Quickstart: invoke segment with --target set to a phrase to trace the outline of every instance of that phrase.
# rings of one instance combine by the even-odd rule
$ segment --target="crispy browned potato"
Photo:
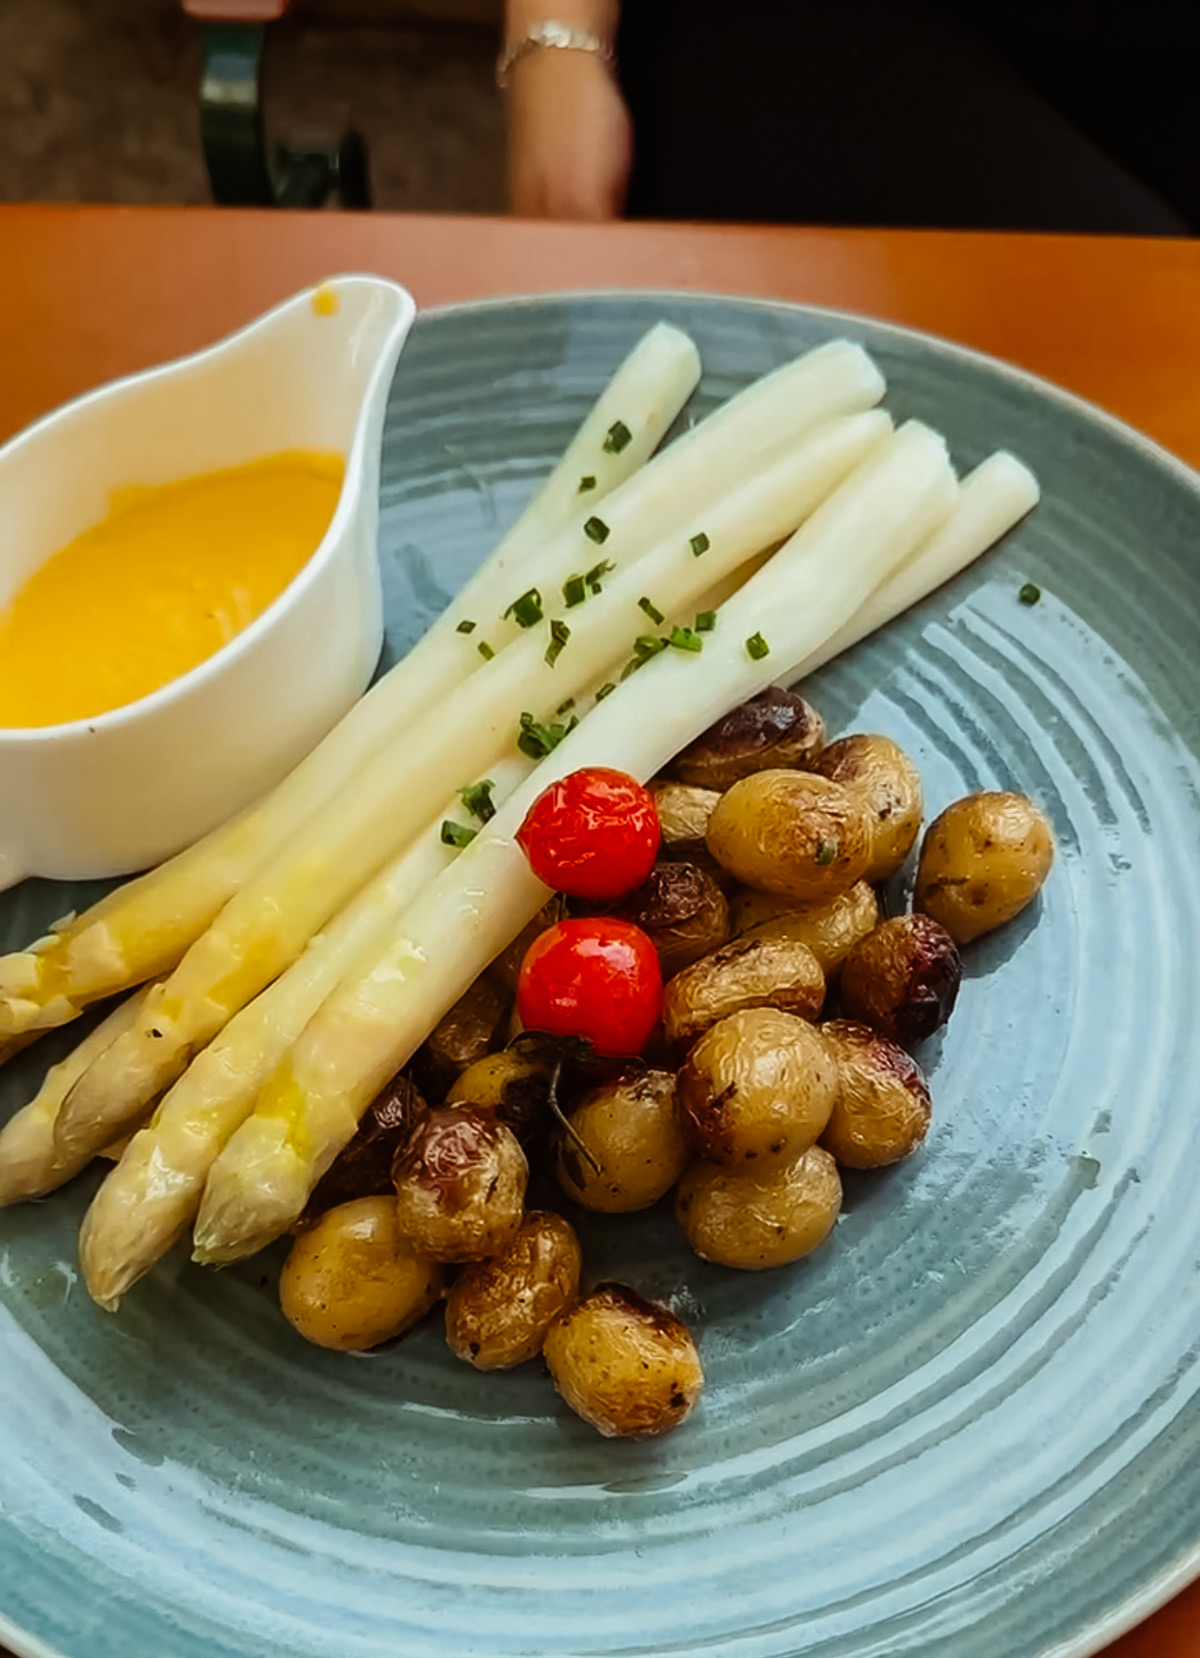
[[[562,1189],[587,1208],[608,1213],[626,1213],[652,1206],[673,1186],[688,1161],[689,1151],[675,1111],[675,1076],[666,1070],[631,1071],[590,1091],[569,1118],[571,1128],[600,1167],[593,1169],[572,1137],[564,1133],[557,1139],[556,1172]]]
[[[855,734],[838,740],[826,747],[813,765],[813,771],[856,792],[867,806],[871,827],[871,859],[863,878],[872,883],[879,883],[896,873],[903,865],[919,833],[923,810],[922,784],[917,768],[901,747],[885,735]]]
[[[605,907],[605,912],[632,922],[648,934],[658,951],[664,980],[722,943],[730,936],[729,909],[723,892],[711,876],[696,863],[684,860],[657,862],[646,880],[615,904]]]
[[[515,997],[521,965],[530,946],[541,934],[559,921],[565,912],[565,904],[557,893],[535,917],[492,962],[488,974],[509,997]]]
[[[689,1329],[666,1307],[646,1300],[621,1284],[603,1284],[554,1321],[542,1349],[554,1384],[568,1406],[604,1436],[658,1437],[671,1431],[687,1418],[703,1391],[704,1375]]]
[[[853,946],[876,926],[879,918],[878,903],[874,889],[863,880],[828,904],[790,908],[736,928],[740,937],[759,939],[788,939],[805,945],[812,951],[828,980],[838,972]]]
[[[665,846],[660,849],[659,864],[684,863],[692,865],[702,871],[725,896],[727,901],[730,893],[738,890],[739,882],[717,861],[702,843],[699,847],[680,848]]]
[[[719,863],[745,884],[811,904],[827,903],[862,879],[871,858],[871,825],[867,808],[855,793],[813,773],[785,770],[762,771],[735,783],[722,795],[710,818],[706,845]]]
[[[949,1019],[957,998],[962,974],[962,961],[952,938],[934,919],[921,913],[885,920],[855,945],[844,962],[841,981],[842,1005],[847,1018],[869,1025],[904,1046],[928,1037]]]
[[[701,788],[722,791],[741,779],[769,768],[810,766],[825,742],[825,725],[816,709],[797,693],[770,686],[765,691],[726,714],[677,756],[669,768],[674,778]]]
[[[488,974],[480,976],[439,1021],[415,1057],[415,1067],[430,1097],[435,1099],[442,1096],[458,1074],[490,1051],[508,1015],[510,1001]]]
[[[709,817],[719,798],[719,792],[670,780],[657,780],[648,785],[659,817],[663,848],[675,853],[703,849]]]
[[[677,1085],[680,1120],[691,1145],[706,1161],[736,1168],[782,1160],[803,1151],[817,1139],[829,1119],[837,1093],[837,1068],[812,1024],[771,1007],[757,1007],[733,1014],[711,1027],[692,1050],[680,1072]]]
[[[750,1007],[770,1006],[811,1021],[819,1016],[825,997],[825,978],[814,955],[806,945],[784,938],[737,938],[677,974],[664,988],[663,1023],[667,1042],[676,1049],[689,1046],[721,1018]]]
[[[318,1183],[310,1199],[307,1212],[311,1216],[360,1197],[392,1194],[394,1189],[391,1174],[393,1159],[427,1109],[425,1100],[413,1082],[402,1073],[393,1078],[367,1108],[355,1134]]]
[[[900,1046],[867,1026],[839,1019],[818,1027],[838,1066],[839,1090],[833,1112],[819,1142],[843,1166],[858,1169],[880,1168],[908,1156],[922,1144],[930,1127],[932,1105],[928,1083],[919,1066]]]
[[[963,944],[1013,919],[1037,896],[1050,871],[1055,851],[1053,833],[1043,812],[1023,794],[1010,792],[980,792],[953,803],[933,822],[926,834],[919,863],[915,904],[942,924],[958,944]]]
[[[582,1257],[574,1230],[564,1218],[548,1211],[530,1211],[500,1254],[466,1268],[451,1287],[446,1304],[446,1337],[455,1355],[481,1370],[512,1368],[539,1353],[552,1320],[577,1297]]]
[[[704,1259],[720,1265],[747,1270],[759,1270],[788,1264],[812,1252],[829,1235],[841,1208],[842,1187],[834,1157],[817,1145],[768,1169],[731,1170],[703,1162],[692,1165],[679,1184],[676,1202],[677,1217],[693,1250]]]
[[[395,1161],[393,1172],[400,1233],[411,1248],[434,1259],[449,1262],[475,1261],[500,1253],[516,1230],[522,1217],[529,1164],[515,1135],[492,1115],[468,1106],[447,1106],[432,1111],[418,1124]]]
[[[282,1312],[303,1337],[320,1346],[341,1350],[365,1350],[397,1337],[422,1317],[443,1292],[443,1270],[437,1262],[414,1253],[400,1232],[395,1200],[387,1196],[370,1196],[336,1206],[296,1237],[281,1273],[279,1291]]]
[[[446,1105],[467,1104],[492,1113],[510,1128],[525,1146],[545,1123],[550,1073],[550,1067],[545,1059],[522,1048],[506,1048],[476,1061],[459,1075],[446,1096]]]

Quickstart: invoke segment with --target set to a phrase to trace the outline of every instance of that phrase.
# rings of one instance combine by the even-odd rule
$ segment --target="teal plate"
[[[692,331],[705,359],[701,410],[807,346],[843,332],[866,343],[890,379],[890,408],[943,428],[962,467],[1005,445],[1036,467],[1046,496],[1036,514],[978,566],[811,684],[833,728],[890,732],[918,759],[931,811],[980,786],[1029,789],[1053,816],[1061,857],[1035,911],[972,950],[955,1020],[923,1056],[935,1089],[935,1132],[911,1164],[853,1180],[835,1237],[798,1269],[756,1277],[706,1268],[684,1249],[668,1211],[586,1228],[587,1270],[672,1299],[698,1330],[709,1390],[693,1422],[662,1444],[606,1443],[560,1407],[538,1365],[488,1378],[453,1361],[435,1324],[381,1355],[356,1360],[306,1347],[275,1306],[278,1252],[217,1275],[172,1256],[110,1318],[90,1305],[77,1276],[74,1233],[94,1181],[0,1217],[0,1631],[20,1653],[88,1658],[650,1658],[1083,1658],[1200,1571],[1200,1223],[1194,1185],[1200,1158],[1200,651],[1200,490],[1192,473],[1123,427],[1049,387],[945,344],[861,320],[780,306],[665,295],[550,299],[456,309],[422,316],[400,364],[385,441],[382,534],[391,656],[403,649],[497,537],[633,339],[660,316]],[[0,905],[5,938],[24,942],[80,895],[30,883]],[[33,1049],[2,1073],[5,1109],[23,1099],[46,1060]],[[1026,580],[1044,590],[1032,608],[1017,601]]]

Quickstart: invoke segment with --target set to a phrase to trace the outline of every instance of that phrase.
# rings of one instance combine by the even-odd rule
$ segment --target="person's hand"
[[[610,68],[595,56],[577,51],[536,48],[514,64],[507,93],[509,209],[519,216],[603,221],[621,215],[632,161],[632,127],[629,114]]]

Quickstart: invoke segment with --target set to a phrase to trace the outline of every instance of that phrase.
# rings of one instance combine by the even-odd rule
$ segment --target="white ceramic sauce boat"
[[[333,449],[345,456],[345,482],[329,529],[304,569],[258,619],[205,662],[147,697],[91,719],[32,729],[0,729],[0,888],[31,874],[67,879],[122,874],[160,862],[251,802],[281,778],[340,718],[367,685],[382,646],[382,610],[377,542],[381,441],[389,387],[416,309],[407,291],[370,276],[342,276],[299,294],[240,331],[197,354],[102,387],[40,420],[0,449],[0,607],[50,555],[105,516],[115,487],[166,483],[291,448]]]

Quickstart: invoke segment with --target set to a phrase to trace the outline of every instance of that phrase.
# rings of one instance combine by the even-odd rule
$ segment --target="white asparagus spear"
[[[562,584],[602,560],[623,567],[644,548],[665,539],[685,521],[702,524],[704,517],[749,478],[794,453],[821,426],[834,419],[862,413],[880,403],[886,387],[877,367],[860,346],[834,340],[757,381],[674,441],[605,502],[602,514],[589,514],[582,529],[572,525],[539,550],[536,564],[499,587],[489,579],[487,598],[470,583],[433,627],[455,630],[462,621],[475,622],[491,647],[508,643],[519,632],[517,621],[504,614],[524,590],[536,587],[550,616],[567,609]],[[478,652],[477,632],[457,640],[464,657]]]
[[[90,1159],[85,1155],[74,1161],[61,1161],[54,1147],[54,1124],[65,1095],[95,1058],[134,1023],[149,992],[148,986],[128,997],[91,1031],[61,1062],[49,1069],[37,1094],[0,1129],[0,1207],[45,1194],[80,1172]]]
[[[136,1133],[92,1201],[80,1229],[80,1256],[89,1292],[101,1306],[114,1311],[122,1296],[169,1248],[195,1217],[209,1168],[225,1143],[252,1109],[258,1092],[347,968],[365,951],[382,949],[405,907],[453,861],[458,851],[440,839],[441,818],[467,816],[456,796],[423,835],[360,893],[311,944],[291,968],[243,1009],[196,1058],[160,1103],[148,1125]],[[492,801],[499,809],[533,769],[533,761],[518,756],[493,770]]]
[[[758,573],[723,607],[699,657],[669,650],[655,657],[587,715],[448,871],[404,916],[402,932],[382,955],[345,980],[310,1023],[210,1172],[195,1231],[195,1259],[219,1264],[253,1252],[284,1231],[302,1211],[312,1187],[353,1132],[360,1114],[377,1090],[411,1055],[448,1006],[536,913],[549,894],[532,873],[514,837],[532,800],[552,781],[584,765],[610,765],[646,779],[724,711],[808,658],[857,611],[868,595],[946,518],[957,492],[941,438],[912,422],[846,481]],[[755,634],[767,640],[768,654],[756,658],[746,646]]]
[[[592,510],[589,504],[602,499],[648,461],[701,379],[700,354],[689,336],[671,324],[659,322],[642,337],[617,370],[554,467],[488,561],[498,586],[508,586],[528,555],[572,521],[581,521]],[[579,488],[584,477],[592,480],[587,490]]]
[[[138,1023],[106,1051],[72,1089],[55,1122],[56,1143],[63,1156],[76,1157],[111,1140],[168,1085],[232,1015],[293,961],[310,937],[375,871],[397,845],[404,845],[439,806],[448,755],[467,776],[478,775],[515,746],[524,710],[549,715],[564,699],[576,697],[613,663],[631,658],[635,642],[651,625],[640,601],[647,592],[684,607],[717,579],[792,530],[891,432],[887,415],[877,411],[830,422],[802,447],[706,510],[703,553],[694,551],[687,532],[702,528],[699,521],[684,525],[635,563],[616,567],[599,592],[572,610],[571,637],[554,645],[542,627],[530,629],[479,676],[446,695],[436,711],[410,728],[398,752],[384,751],[362,769],[354,787],[315,816],[268,869],[239,892],[147,1004]]]
[[[366,758],[483,661],[445,621],[369,691],[315,750],[261,802],[158,868],[125,885],[29,949],[0,958],[0,1034],[53,1027],[73,1019],[83,1005],[139,981],[168,972],[242,884],[256,874],[325,799],[345,785]],[[697,384],[700,367],[695,345],[677,329],[662,324],[649,331],[621,366],[552,474],[468,586],[478,604],[499,608],[517,569],[527,565],[533,581],[539,579],[538,550],[565,528],[580,521],[588,510],[572,494],[584,469],[597,480],[586,499],[596,503],[630,478],[659,442]],[[632,439],[624,448],[605,451],[604,436],[618,418],[626,424]]]
[[[1033,509],[1041,496],[1037,479],[1023,463],[1006,451],[998,451],[981,463],[961,481],[957,505],[945,524],[900,568],[873,592],[853,618],[804,664],[803,673],[814,673],[825,663],[884,626],[957,575],[985,549],[995,543]]]

